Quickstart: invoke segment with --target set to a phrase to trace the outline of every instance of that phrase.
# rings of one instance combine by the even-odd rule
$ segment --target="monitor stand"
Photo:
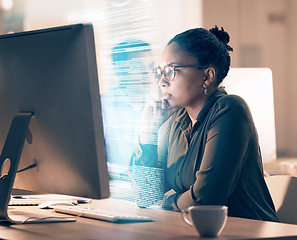
[[[30,121],[33,115],[33,112],[22,112],[17,114],[14,118],[12,122],[5,142],[2,151],[0,158],[0,219],[0,223],[11,224],[35,223],[64,222],[75,221],[75,219],[66,217],[46,216],[27,216],[17,215],[16,219],[12,216],[8,216],[8,206],[11,196],[11,194],[21,155],[28,129]]]

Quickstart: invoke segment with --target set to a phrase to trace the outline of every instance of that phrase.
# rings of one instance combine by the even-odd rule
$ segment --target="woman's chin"
[[[170,108],[179,108],[181,107],[177,104],[171,104],[170,102]]]

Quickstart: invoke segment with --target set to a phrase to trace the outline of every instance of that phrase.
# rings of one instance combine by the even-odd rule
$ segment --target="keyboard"
[[[37,206],[42,203],[45,202],[45,201],[33,199],[11,199],[9,203],[9,206]]]
[[[101,220],[115,223],[134,222],[150,222],[154,221],[152,218],[148,217],[129,214],[116,212],[117,211],[109,211],[96,208],[81,206],[73,206],[59,205],[55,205],[57,206],[53,206],[53,207],[56,212],[73,215],[81,217],[90,218],[98,220]]]
[[[9,203],[9,206],[37,206],[43,203],[48,201],[45,200],[29,199],[11,199]],[[63,200],[73,204],[78,204],[78,201],[76,200]]]

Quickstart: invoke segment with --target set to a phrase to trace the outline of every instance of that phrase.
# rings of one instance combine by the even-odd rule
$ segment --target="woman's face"
[[[159,85],[163,95],[162,97],[167,100],[171,107],[194,107],[200,104],[201,100],[205,98],[203,91],[204,91],[203,85],[204,83],[203,71],[196,68],[177,68],[175,78],[171,81],[166,80],[163,75],[159,83]],[[176,43],[172,43],[166,47],[161,56],[161,61],[160,66],[163,67],[167,65],[177,66],[188,65],[198,65],[197,59],[181,50]]]

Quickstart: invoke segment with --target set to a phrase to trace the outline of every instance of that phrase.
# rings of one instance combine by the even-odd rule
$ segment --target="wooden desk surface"
[[[265,163],[263,163],[264,169],[266,172],[272,175],[286,174],[288,175],[295,175],[296,177],[297,170],[289,168],[290,169],[286,169],[282,167],[282,164],[287,163],[297,164],[297,158],[296,158],[290,157],[292,158],[277,158],[276,161]],[[294,173],[292,174],[292,170]]]
[[[40,239],[44,240],[51,239],[102,239],[107,240],[112,239],[147,240],[170,239],[186,240],[197,239],[198,235],[195,229],[185,224],[182,219],[180,213],[153,209],[139,209],[134,203],[113,199],[107,199],[103,200],[95,200],[90,203],[91,206],[101,207],[108,210],[114,210],[147,216],[154,218],[155,222],[130,223],[118,224],[78,217],[76,217],[77,222],[40,224],[34,224],[12,225],[8,226],[0,225],[0,239],[15,239],[19,240],[32,239]],[[236,218],[229,218],[225,227],[221,235],[218,239],[259,239],[263,238],[276,239],[280,236],[280,239],[297,239],[297,225],[268,222]],[[28,213],[33,213],[48,214],[60,216],[61,214],[56,213],[51,210],[42,210],[37,207],[9,207],[13,210],[19,210]]]

